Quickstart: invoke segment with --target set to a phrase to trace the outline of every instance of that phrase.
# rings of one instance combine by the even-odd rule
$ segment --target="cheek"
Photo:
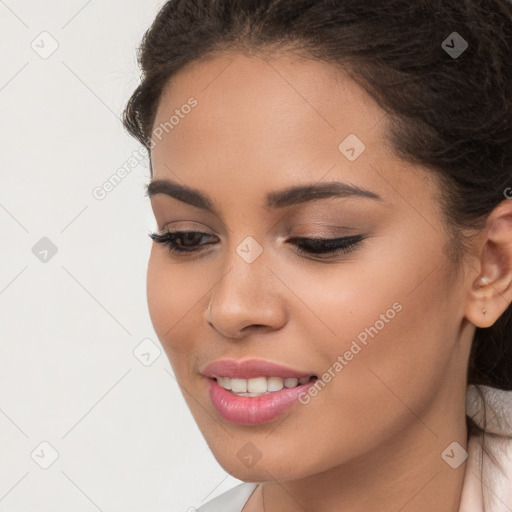
[[[162,262],[160,257],[156,253],[155,246],[153,246],[148,263],[146,287],[148,307],[153,326],[161,342],[163,342],[162,336],[172,325],[170,316],[174,310],[174,294],[172,291],[174,284],[170,278],[169,273],[165,271],[165,266]]]
[[[377,261],[358,265],[358,273],[339,270],[339,278],[333,279],[334,272],[316,275],[305,273],[301,276],[303,289],[308,291],[308,304],[318,314],[318,318],[307,315],[309,326],[303,325],[314,337],[311,345],[322,364],[321,371],[335,374],[328,385],[339,401],[353,408],[354,416],[364,415],[360,407],[361,402],[369,405],[363,409],[372,416],[373,403],[402,406],[395,393],[408,403],[416,403],[420,409],[425,406],[442,383],[454,352],[458,325],[456,305],[447,290],[448,275],[441,256],[433,252],[427,256],[428,262],[418,254],[406,259],[391,250]]]
[[[168,356],[172,356],[176,353],[187,352],[193,350],[193,341],[190,337],[185,335],[193,316],[197,316],[197,308],[201,307],[200,300],[206,292],[201,286],[203,280],[191,277],[195,273],[170,262],[161,248],[153,248],[148,262],[147,279],[147,298],[150,317],[156,333]]]
[[[404,419],[410,415],[404,403],[419,415],[428,407],[445,381],[454,355],[457,323],[450,308],[450,302],[439,293],[445,286],[446,278],[438,268],[425,280],[425,268],[419,266],[415,269],[404,267],[401,274],[387,287],[367,288],[367,293],[349,315],[349,335],[343,348],[352,359],[343,371],[336,390],[341,400],[346,400],[347,386],[351,391],[349,402],[354,406],[353,413],[359,416],[367,426],[371,419],[379,416],[378,411],[392,423],[394,417]],[[356,347],[352,351],[360,351],[352,357],[350,343],[355,340]],[[368,404],[362,411],[356,404]]]

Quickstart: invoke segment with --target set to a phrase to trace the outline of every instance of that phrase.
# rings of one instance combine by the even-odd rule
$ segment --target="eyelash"
[[[344,237],[327,239],[321,238],[310,238],[296,237],[289,240],[298,246],[297,253],[301,255],[319,256],[323,258],[340,254],[346,254],[355,248],[365,237],[361,235],[353,235]],[[202,249],[194,248],[190,248],[186,249],[176,244],[176,240],[190,235],[213,236],[205,233],[194,231],[168,231],[162,234],[154,233],[148,234],[153,241],[168,247],[171,253],[177,253],[178,256],[186,256],[187,254],[199,252]]]

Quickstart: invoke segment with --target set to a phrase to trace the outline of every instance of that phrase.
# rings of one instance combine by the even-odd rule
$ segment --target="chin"
[[[290,460],[282,459],[278,461],[275,460],[261,459],[251,467],[246,466],[240,461],[236,455],[228,454],[217,454],[213,452],[215,458],[227,473],[240,480],[246,482],[258,483],[274,481],[279,481],[296,480],[311,475],[312,471],[308,467],[296,468],[292,468],[297,462],[296,457],[290,457]]]
[[[256,436],[247,435],[230,437],[226,435],[221,439],[209,439],[205,436],[208,446],[219,465],[228,473],[241,481],[258,483],[274,481],[286,481],[304,478],[329,469],[329,464],[314,454],[308,455],[300,448],[304,443],[298,440],[296,445],[289,444],[285,447],[279,443],[281,449],[277,449],[269,442],[253,440]]]

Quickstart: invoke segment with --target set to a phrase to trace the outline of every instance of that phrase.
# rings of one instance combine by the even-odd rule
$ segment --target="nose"
[[[280,328],[287,322],[287,313],[282,295],[284,286],[268,266],[263,252],[255,261],[248,263],[233,250],[223,277],[212,289],[208,307],[204,313],[204,317],[208,324],[225,338],[240,339],[244,338],[255,330],[262,331],[272,331]]]

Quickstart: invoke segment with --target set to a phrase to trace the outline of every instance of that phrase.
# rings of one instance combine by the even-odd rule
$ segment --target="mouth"
[[[264,376],[246,379],[247,378],[235,378],[224,376],[218,376],[212,377],[220,387],[236,396],[253,397],[257,397],[281,391],[283,388],[290,389],[295,388],[306,384],[317,379],[316,375],[301,377],[288,377],[284,378],[276,376],[266,377]]]
[[[282,415],[300,402],[301,398],[318,379],[316,375],[263,360],[231,360],[219,360],[202,369],[201,373],[207,382],[210,400],[220,417],[227,421],[241,425],[256,425],[272,421]]]
[[[300,399],[317,380],[316,376],[312,376],[297,378],[266,377],[262,376],[248,379],[224,377],[208,377],[207,380],[209,396],[212,404],[221,418],[231,423],[242,425],[257,425],[275,420],[300,402],[305,403]]]

